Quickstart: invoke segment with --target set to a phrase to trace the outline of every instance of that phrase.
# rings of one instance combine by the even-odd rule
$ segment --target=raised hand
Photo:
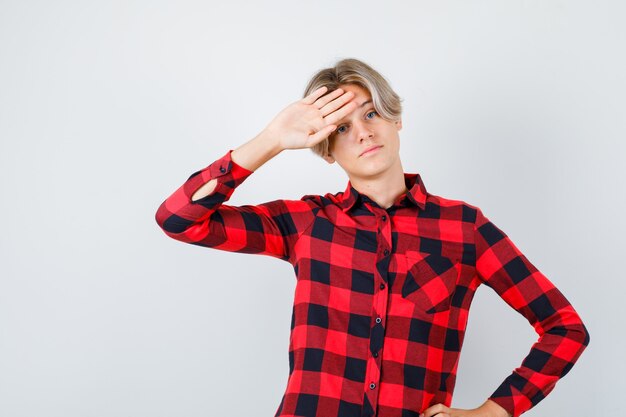
[[[325,95],[327,87],[323,86],[302,99],[291,104],[278,113],[265,129],[266,133],[277,140],[281,149],[293,149],[310,148],[323,140],[336,129],[335,123],[356,109],[356,103],[350,100],[354,97],[353,93],[339,88]]]

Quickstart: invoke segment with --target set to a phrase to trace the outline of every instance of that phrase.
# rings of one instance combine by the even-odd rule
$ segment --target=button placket
[[[376,337],[376,341],[372,344],[370,340],[370,358],[367,365],[366,378],[370,381],[365,390],[371,393],[369,396],[372,407],[377,407],[377,388],[381,378],[382,352],[384,348],[384,334],[385,330],[383,324],[387,308],[388,300],[388,292],[386,282],[389,276],[388,265],[390,261],[392,253],[391,242],[392,242],[391,225],[387,213],[378,215],[380,212],[380,208],[374,208],[372,211],[377,215],[377,225],[378,254],[376,279],[379,280],[379,290],[374,297],[372,331],[371,337]]]

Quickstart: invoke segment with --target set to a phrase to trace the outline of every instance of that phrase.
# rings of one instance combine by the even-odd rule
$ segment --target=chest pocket
[[[450,308],[452,298],[460,273],[460,263],[450,258],[435,254],[430,254],[419,252],[407,252],[404,256],[407,274],[402,287],[402,297],[413,302],[428,313],[444,312]]]

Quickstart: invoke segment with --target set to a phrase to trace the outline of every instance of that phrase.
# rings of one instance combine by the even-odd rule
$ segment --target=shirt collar
[[[421,210],[425,209],[427,194],[426,188],[419,173],[404,173],[405,184],[408,190],[403,196],[409,204],[417,205]],[[343,193],[341,199],[338,204],[345,213],[360,200],[364,197],[353,187],[349,180],[347,186]]]

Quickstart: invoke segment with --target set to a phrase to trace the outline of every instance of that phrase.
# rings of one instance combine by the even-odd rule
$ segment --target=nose
[[[359,121],[355,123],[354,128],[356,132],[358,141],[362,141],[369,137],[370,139],[373,135],[373,134],[369,128],[365,124],[365,123]]]

